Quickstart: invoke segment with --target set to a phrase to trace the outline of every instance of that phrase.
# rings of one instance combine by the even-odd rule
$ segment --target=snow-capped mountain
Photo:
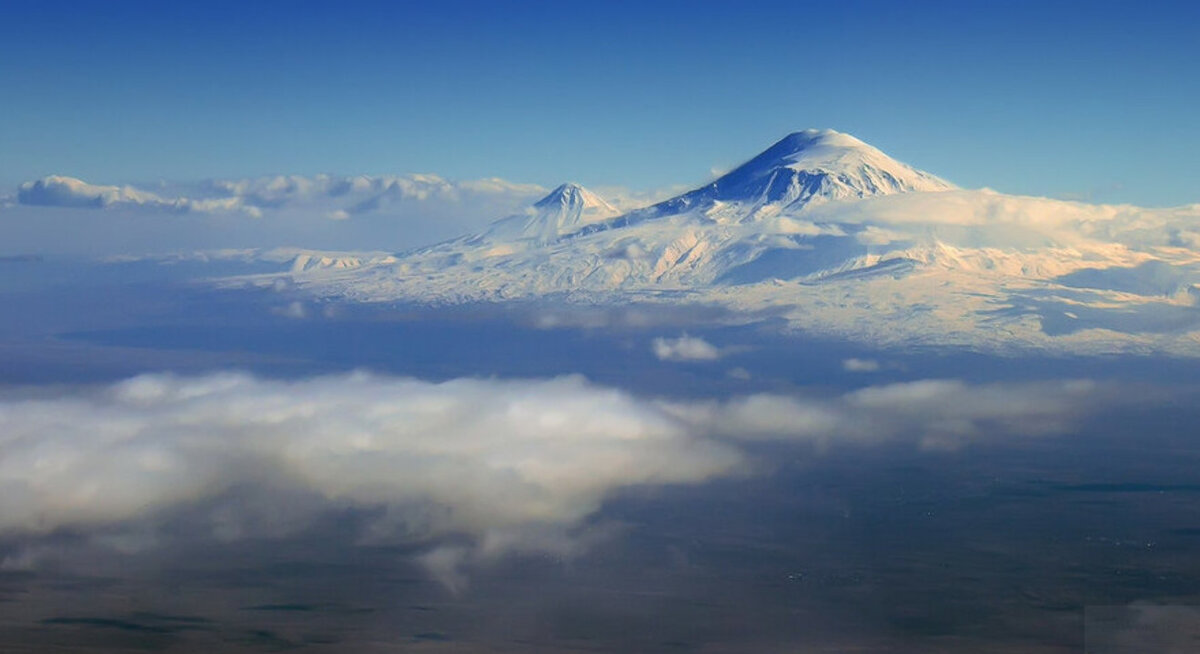
[[[810,129],[788,135],[757,156],[705,186],[647,208],[632,212],[614,225],[623,225],[667,215],[699,211],[717,222],[738,222],[758,219],[800,209],[809,204],[907,192],[940,191],[956,188],[948,182],[899,162],[852,136],[831,130]]]
[[[517,241],[530,241],[538,245],[549,244],[586,226],[593,225],[621,214],[618,210],[593,193],[575,183],[566,183],[557,188],[523,212],[497,221],[484,233],[470,240],[471,244]]]
[[[499,220],[484,232],[404,254],[356,260],[353,266],[293,266],[287,285],[321,297],[373,302],[397,300],[436,303],[530,299],[607,304],[670,301],[721,305],[743,316],[761,312],[785,316],[794,327],[876,342],[954,343],[991,349],[1039,347],[1083,351],[1136,348],[1200,354],[1200,206],[1150,210],[1124,206],[1104,206],[958,189],[948,182],[899,162],[854,137],[829,130],[808,130],[792,134],[710,184],[654,205],[621,214],[598,196],[574,184],[563,185],[522,213]],[[270,276],[240,278],[237,283],[274,284]],[[1170,278],[1169,290],[1154,281]]]

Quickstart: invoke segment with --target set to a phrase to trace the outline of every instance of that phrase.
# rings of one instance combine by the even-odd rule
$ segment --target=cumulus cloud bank
[[[164,197],[158,192],[130,186],[96,185],[71,177],[54,175],[22,184],[18,190],[17,201],[26,205],[87,208],[136,207],[172,211],[223,212],[236,211],[257,217],[266,209],[277,209],[296,204],[321,205],[329,217],[340,219],[380,210],[394,203],[405,201],[424,202],[428,201],[457,202],[468,200],[475,196],[510,196],[524,198],[534,197],[546,191],[538,185],[513,183],[496,178],[453,182],[428,173],[402,176],[281,176],[236,180],[215,180],[176,190],[191,194],[170,198]]]
[[[261,210],[234,197],[199,199],[183,197],[165,198],[152,192],[138,189],[131,186],[99,185],[90,184],[79,179],[63,176],[49,176],[42,179],[22,184],[18,189],[17,200],[24,205],[86,208],[139,207],[172,212],[196,211],[209,213],[240,212],[252,217],[261,217]]]
[[[729,472],[740,460],[735,449],[691,435],[665,411],[615,390],[594,387],[577,376],[539,381],[491,381],[464,379],[439,384],[358,374],[289,382],[267,381],[236,373],[194,378],[152,375],[138,377],[91,394],[52,400],[6,402],[0,405],[0,531],[46,532],[64,526],[103,525],[149,517],[178,505],[219,496],[233,488],[262,483],[303,491],[334,505],[399,507],[426,504],[439,509],[423,513],[417,536],[448,534],[484,535],[493,530],[528,524],[573,522],[594,511],[608,490],[632,484],[693,482]]]
[[[470,233],[535,201],[547,191],[540,186],[494,179],[452,181],[432,174],[365,176],[281,176],[247,179],[143,185],[102,185],[56,174],[20,185],[0,227],[0,239],[10,249],[53,253],[128,254],[218,248],[266,248],[284,245],[306,245],[338,250],[379,249],[402,250]]]
[[[0,538],[29,539],[63,530],[94,535],[98,542],[129,543],[121,534],[154,531],[186,512],[190,527],[218,540],[284,536],[302,531],[330,511],[358,511],[369,517],[356,539],[424,544],[426,566],[450,587],[461,585],[460,564],[513,551],[569,551],[580,543],[575,530],[618,489],[647,484],[694,484],[751,470],[745,443],[760,440],[859,445],[901,439],[925,447],[955,447],[976,439],[1036,436],[1068,431],[1088,412],[1111,401],[1113,389],[1088,382],[978,385],[939,380],[871,387],[833,397],[761,394],[720,401],[669,401],[640,398],[572,376],[542,380],[458,380],[436,383],[361,373],[277,382],[237,372],[197,377],[147,375],[50,399],[0,399]]]

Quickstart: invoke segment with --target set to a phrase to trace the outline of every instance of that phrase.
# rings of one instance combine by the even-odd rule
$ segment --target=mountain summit
[[[850,135],[830,130],[812,129],[789,134],[758,156],[715,181],[711,186],[713,198],[721,201],[761,199],[786,205],[817,199],[845,199],[906,192],[940,191],[955,188],[950,183],[894,160],[879,150]]]
[[[536,208],[551,211],[557,211],[567,214],[581,213],[585,211],[597,211],[611,213],[615,213],[616,209],[587,189],[575,183],[568,182],[561,185],[533,205]]]
[[[788,135],[755,157],[707,185],[638,212],[634,220],[696,210],[712,210],[720,204],[733,205],[720,211],[728,221],[737,222],[799,209],[807,204],[908,192],[949,191],[956,187],[944,180],[897,161],[875,148],[850,135],[831,130],[808,129]]]

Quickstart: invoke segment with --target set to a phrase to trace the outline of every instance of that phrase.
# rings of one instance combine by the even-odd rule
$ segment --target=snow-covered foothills
[[[318,301],[450,303],[550,300],[574,304],[609,305],[633,302],[716,305],[743,320],[765,316],[784,317],[790,328],[878,345],[954,345],[996,352],[1149,352],[1200,356],[1200,205],[1163,209],[1088,204],[963,189],[895,160],[850,135],[825,129],[792,133],[751,160],[705,186],[653,205],[622,212],[592,192],[566,183],[519,214],[500,219],[485,231],[407,253],[294,252],[277,272],[221,279],[224,287],[268,287],[300,292]],[[257,252],[240,252],[236,256],[255,259]],[[280,249],[262,255],[279,260]]]

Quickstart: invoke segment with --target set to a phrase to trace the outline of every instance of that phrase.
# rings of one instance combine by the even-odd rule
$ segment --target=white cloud
[[[692,337],[684,334],[677,338],[658,337],[652,341],[652,350],[658,359],[666,361],[707,361],[719,359],[722,355],[721,349],[698,337]]]
[[[101,185],[63,176],[51,176],[20,185],[13,199],[16,203],[0,224],[0,239],[11,249],[51,253],[126,254],[214,248],[255,248],[302,245],[341,250],[369,248],[403,250],[475,232],[499,218],[524,208],[546,193],[543,187],[494,179],[451,181],[432,174],[369,176],[280,176],[249,179],[146,185]],[[98,211],[105,219],[95,219]]]
[[[506,199],[501,204],[507,208],[513,199],[523,203],[544,194],[547,190],[539,185],[515,183],[497,178],[475,180],[453,181],[431,174],[409,174],[411,175],[349,176],[320,175],[309,177],[292,175],[250,179],[213,181],[206,184],[206,190],[219,196],[235,198],[241,202],[264,208],[322,207],[329,218],[339,220],[383,210],[398,204],[470,204],[486,198]]]
[[[118,203],[143,204],[147,203],[168,204],[165,200],[151,193],[140,191],[128,186],[121,187],[115,186],[92,185],[75,178],[54,175],[38,180],[22,184],[18,190],[18,201],[23,204],[36,205],[86,207],[103,207]]]
[[[323,175],[308,177],[293,175],[234,180],[211,180],[198,185],[177,187],[178,197],[164,197],[159,192],[130,186],[95,185],[76,178],[54,175],[21,184],[17,194],[18,203],[25,205],[88,208],[137,207],[162,211],[211,213],[238,212],[260,218],[262,211],[301,206],[323,207],[325,216],[337,220],[380,210],[396,203],[409,201],[455,203],[496,196],[512,198],[533,199],[547,191],[539,185],[514,183],[496,178],[453,182],[428,173],[400,176],[362,176],[346,177]]]
[[[88,208],[133,207],[172,212],[195,211],[205,213],[239,212],[252,217],[261,217],[261,211],[256,207],[246,205],[235,197],[222,198],[194,199],[184,197],[164,198],[152,192],[138,189],[131,186],[94,185],[75,178],[63,176],[50,176],[20,185],[17,196],[18,202],[25,205]]]
[[[837,443],[862,446],[896,439],[934,448],[956,447],[980,439],[1018,439],[1070,431],[1083,416],[1118,399],[1146,404],[1146,397],[1089,382],[972,385],[946,379],[871,387],[835,396],[758,394],[718,402],[649,400],[591,384],[579,376],[521,381],[462,379],[438,383],[357,373],[292,381],[268,381],[237,372],[197,377],[145,375],[112,385],[39,400],[25,396],[0,400],[0,534],[36,545],[36,536],[64,529],[91,537],[92,544],[127,551],[167,546],[182,514],[194,530],[217,540],[285,536],[305,530],[327,511],[357,510],[371,519],[353,537],[363,543],[404,542],[425,545],[424,564],[452,590],[466,582],[461,567],[520,550],[571,556],[605,531],[585,522],[615,490],[644,484],[693,484],[750,470],[739,440],[778,440],[827,446]],[[23,555],[15,551],[6,565],[18,565]]]
[[[848,372],[874,372],[880,370],[881,367],[878,361],[871,359],[849,358],[842,361],[842,365],[843,369]]]
[[[823,445],[835,443],[872,443],[898,439],[911,441],[922,447],[953,448],[984,438],[1001,439],[1051,435],[1069,431],[1081,417],[1109,403],[1147,401],[1126,389],[1123,396],[1113,387],[1084,380],[1006,384],[972,385],[956,380],[924,380],[863,388],[834,398],[757,394],[720,403],[667,405],[670,410],[700,433],[720,434],[745,439],[807,441]]]
[[[292,301],[286,305],[273,308],[271,313],[284,317],[299,320],[309,317],[309,311],[306,305],[299,301]]]
[[[623,486],[647,483],[691,483],[729,472],[741,461],[736,449],[687,434],[682,424],[656,405],[570,377],[539,381],[495,381],[464,379],[438,384],[360,374],[317,378],[298,382],[266,381],[242,374],[221,374],[204,377],[141,376],[95,392],[57,399],[0,402],[0,531],[48,532],[63,526],[101,526],[146,519],[186,504],[212,499],[235,488],[273,487],[279,492],[312,494],[327,505],[392,508],[398,529],[420,537],[462,533],[480,538],[522,525],[569,525],[594,511],[609,491]],[[421,505],[419,521],[403,511]]]

